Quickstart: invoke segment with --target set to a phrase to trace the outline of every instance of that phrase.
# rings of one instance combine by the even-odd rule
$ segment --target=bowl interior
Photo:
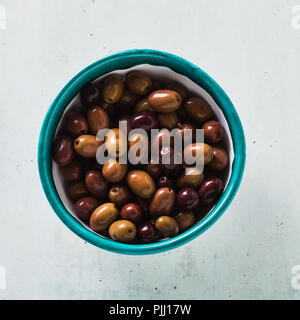
[[[224,127],[225,131],[225,135],[224,142],[228,152],[229,158],[229,162],[228,169],[225,175],[225,189],[230,178],[232,164],[234,157],[234,153],[231,135],[227,121],[222,111],[210,95],[202,88],[187,77],[176,72],[167,67],[159,66],[155,66],[147,64],[143,64],[124,70],[116,70],[111,73],[116,73],[124,76],[128,72],[134,70],[142,71],[149,75],[152,79],[156,79],[166,83],[173,81],[177,81],[183,84],[188,89],[192,96],[204,98],[209,104],[213,110],[216,117]],[[66,193],[66,182],[61,174],[59,166],[52,160],[53,177],[56,189],[64,206],[73,217],[81,224],[87,228],[87,229],[100,237],[105,238],[94,231],[89,227],[89,225],[81,221],[77,216],[74,210],[74,204],[69,198]],[[63,124],[62,121],[64,114],[72,110],[84,110],[80,101],[79,94],[77,94],[67,106],[62,117],[59,122],[56,130],[56,134],[59,132]],[[94,80],[93,82],[96,86],[107,74]]]

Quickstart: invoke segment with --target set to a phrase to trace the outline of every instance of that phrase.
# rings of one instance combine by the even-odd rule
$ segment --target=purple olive
[[[172,188],[172,182],[168,177],[164,176],[162,176],[157,182],[157,188],[161,188],[166,187]]]
[[[182,188],[177,194],[177,202],[180,208],[184,210],[193,210],[197,208],[199,204],[199,197],[197,192],[192,188]]]
[[[81,88],[80,94],[80,98],[83,105],[88,106],[88,107],[96,105],[98,103],[100,96],[100,91],[98,88],[91,84],[87,84]]]
[[[139,227],[138,230],[139,237],[141,241],[146,243],[155,241],[157,238],[157,231],[153,223],[149,222],[146,222]]]
[[[74,160],[75,156],[75,152],[73,146],[73,141],[70,137],[64,136],[60,136],[54,141],[52,151],[54,161],[60,166],[66,166],[68,165]]]
[[[161,168],[165,175],[172,176],[176,175],[180,172],[181,168],[181,164],[175,164],[175,152],[173,148],[171,147],[166,146],[160,149],[159,157],[159,161]],[[162,163],[165,162],[167,163]]]
[[[108,194],[108,182],[103,178],[102,174],[98,171],[92,170],[87,173],[85,179],[85,183],[88,190],[92,195],[98,199],[102,200],[107,198]]]
[[[71,135],[76,137],[80,135],[86,134],[88,131],[88,126],[87,122],[85,118],[81,113],[77,112],[74,111],[67,114],[65,118],[65,128],[68,132]]]
[[[103,101],[102,101],[97,105],[99,106],[105,110],[109,116],[110,117],[111,117],[115,116],[116,112],[116,108],[114,104],[109,104]]]
[[[120,213],[121,218],[127,220],[128,220],[136,224],[140,223],[141,222],[143,218],[142,211],[141,207],[137,204],[133,203],[129,203],[125,205],[124,205],[121,210]]]
[[[79,199],[75,204],[75,211],[77,215],[80,219],[84,221],[88,221],[89,220],[92,213],[99,205],[100,207],[100,202],[94,198],[92,197],[86,197]]]
[[[199,196],[201,204],[206,204],[206,205],[215,203],[218,198],[222,192],[224,188],[224,185],[221,179],[217,178],[209,178],[204,181],[198,191]]]
[[[131,117],[130,122],[132,129],[138,128],[143,129],[147,132],[150,132],[151,129],[155,129],[158,128],[159,124],[158,120],[156,118],[153,113],[149,112],[141,112],[143,113],[138,113]]]

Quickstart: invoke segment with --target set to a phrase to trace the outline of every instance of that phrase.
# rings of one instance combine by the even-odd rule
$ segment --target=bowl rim
[[[40,133],[38,148],[38,166],[42,187],[49,202],[56,214],[67,227],[84,240],[100,248],[117,253],[134,255],[153,254],[173,249],[190,241],[200,235],[210,227],[220,218],[232,201],[240,185],[244,171],[246,156],[246,146],[243,128],[238,115],[230,99],[219,85],[203,70],[185,59],[170,53],[149,49],[132,49],[112,54],[89,65],[72,78],[59,93],[51,105],[44,119]],[[58,194],[53,180],[51,154],[52,143],[58,123],[65,109],[79,91],[81,87],[99,77],[115,70],[126,69],[141,64],[148,64],[168,67],[174,71],[186,76],[207,91],[222,111],[228,124],[232,139],[234,156],[232,166],[232,172],[226,188],[215,206],[208,215],[193,227],[173,238],[150,244],[130,244],[122,243],[98,236],[89,230],[73,217],[64,206]]]

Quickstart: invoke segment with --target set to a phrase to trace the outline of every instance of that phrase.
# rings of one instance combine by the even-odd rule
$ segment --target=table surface
[[[0,227],[0,299],[248,299],[300,299],[300,293],[293,273],[300,264],[300,240],[299,153],[300,129],[299,123],[300,79],[299,57],[300,49],[300,21],[296,13],[300,11],[296,0],[236,0],[218,1],[192,0],[183,2],[179,0],[149,1],[141,0],[78,0],[74,1],[0,0],[0,72],[1,76],[0,97],[0,142],[1,146],[0,169],[1,222]],[[226,91],[238,111],[245,130],[247,149],[247,160],[245,174],[237,195],[228,210],[216,224],[195,240],[175,250],[150,256],[126,256],[103,251],[83,241],[63,225],[52,210],[42,191],[37,168],[37,143],[42,122],[51,102],[69,79],[87,65],[111,53],[131,48],[151,48],[171,52],[190,60],[210,74]]]

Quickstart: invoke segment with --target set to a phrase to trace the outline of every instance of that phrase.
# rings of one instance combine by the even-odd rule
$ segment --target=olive
[[[115,160],[114,159],[110,159],[103,165],[102,169],[102,173],[105,179],[110,182],[115,183],[120,181],[125,177],[127,170],[127,164],[121,164]]]
[[[162,128],[166,128],[170,130],[171,130],[178,126],[179,120],[179,118],[176,112],[172,112],[168,113],[162,113],[158,114],[157,118]]]
[[[175,200],[175,193],[171,188],[165,187],[157,190],[151,202],[149,207],[150,213],[152,216],[157,217],[165,215],[170,215],[174,206]]]
[[[221,179],[217,178],[209,178],[204,181],[198,191],[200,202],[205,205],[214,204],[218,198],[221,194],[224,188],[224,185]]]
[[[159,156],[159,160],[160,166],[164,174],[168,176],[173,176],[178,174],[181,170],[181,164],[179,164],[175,163],[176,155],[174,149],[171,147],[165,146],[160,149]]]
[[[119,212],[114,203],[104,203],[96,208],[93,212],[90,218],[90,226],[94,231],[99,232],[105,231],[117,218],[119,214]]]
[[[102,200],[107,198],[108,192],[108,184],[105,180],[102,175],[99,171],[89,171],[86,175],[85,179],[85,183],[88,190],[92,195],[98,199]]]
[[[142,220],[143,219],[142,210],[140,206],[138,204],[134,203],[127,203],[127,204],[123,206],[120,212],[120,215],[122,219],[131,221],[132,222],[136,224],[139,224]]]
[[[102,101],[97,105],[100,107],[104,109],[108,115],[110,117],[114,117],[116,113],[116,108],[114,104],[109,104],[103,101]]]
[[[125,88],[123,92],[123,94],[120,99],[119,98],[118,104],[123,107],[129,107],[134,106],[134,105],[138,98],[138,96],[126,88]]]
[[[154,110],[154,111],[162,113],[167,113],[172,112],[176,110],[180,107],[182,101],[181,97],[177,92],[170,90],[158,90],[151,93],[148,98],[148,101],[150,105]]]
[[[96,158],[82,158],[81,161],[82,159],[83,174],[86,175],[86,173],[92,170],[95,170],[100,171],[102,167],[97,161]]]
[[[154,160],[150,160],[148,164],[145,167],[145,171],[155,180],[156,180],[161,176],[162,172],[162,171],[159,164],[156,164],[152,161]]]
[[[152,112],[154,111],[150,105],[147,98],[143,98],[137,102],[134,108],[134,112],[136,113],[147,112]]]
[[[75,154],[73,146],[73,142],[71,138],[66,136],[60,136],[55,139],[53,146],[52,152],[54,161],[60,166],[66,166],[70,164],[74,159],[75,158]]]
[[[127,150],[127,140],[125,135],[122,131],[117,128],[112,128],[114,129],[109,130],[105,138],[105,146],[109,154],[113,157],[120,157],[124,155]]]
[[[156,220],[156,224],[155,225],[157,229],[164,237],[171,237],[176,236],[179,232],[179,227],[177,222],[174,218],[167,216],[161,216]]]
[[[87,122],[85,118],[81,113],[77,112],[71,112],[67,114],[65,118],[65,128],[68,133],[73,136],[78,136],[84,134],[86,134],[88,131],[88,126]]]
[[[80,97],[82,104],[89,107],[95,105],[99,101],[100,95],[100,91],[98,88],[91,84],[86,84],[88,85],[83,86],[80,92]]]
[[[134,129],[138,128],[143,129],[148,133],[152,130],[150,129],[154,129],[158,128],[159,123],[155,116],[150,112],[141,112],[143,113],[138,113],[132,116],[130,120],[131,127]]]
[[[186,210],[193,210],[197,208],[199,204],[199,197],[197,192],[192,188],[182,188],[177,194],[177,203],[181,209]]]
[[[133,170],[128,173],[127,178],[127,184],[133,193],[140,197],[144,199],[147,199],[151,197],[155,191],[155,185],[153,179],[146,172],[139,170]]]
[[[109,128],[109,118],[107,112],[102,108],[98,106],[95,106],[88,111],[87,115],[88,125],[91,132],[96,136],[99,130]]]
[[[75,204],[74,208],[77,215],[81,220],[85,221],[89,221],[90,217],[92,213],[100,204],[100,202],[94,198],[92,197],[86,197],[79,199]]]
[[[174,81],[168,84],[167,85],[165,89],[175,91],[180,94],[183,102],[187,97],[188,92],[186,87],[179,83]]]
[[[213,153],[213,160],[208,164],[208,168],[209,168],[216,171],[221,171],[226,168],[226,167],[228,163],[228,155],[226,151],[222,148],[218,147],[212,147]]]
[[[209,121],[203,124],[204,135],[204,139],[210,143],[217,143],[221,141],[223,139],[224,135],[224,129],[221,124],[217,121],[212,121]]]
[[[190,141],[194,142],[196,139],[196,126],[192,125],[194,124],[187,123],[183,123],[185,124],[178,123],[178,129],[176,129],[177,133],[177,134],[182,137],[183,144],[185,140],[186,141]]]
[[[213,153],[212,149],[208,144],[202,143],[195,143],[188,145],[184,150],[184,162],[189,165],[195,164],[195,162],[198,164],[203,163],[204,160],[204,164],[209,164],[213,159]],[[201,157],[202,153],[203,155],[203,161],[200,161]]]
[[[194,97],[196,98],[191,98],[186,101],[184,105],[186,111],[190,117],[192,119],[200,123],[204,122],[213,117],[213,112],[211,108],[207,102],[202,98],[200,98]]]
[[[79,181],[79,182],[72,183],[72,184],[68,186],[67,190],[67,194],[71,199],[76,200],[80,198],[84,197],[88,195],[88,191],[84,182],[83,181]]]
[[[131,221],[125,220],[118,220],[111,224],[109,228],[109,234],[112,239],[121,242],[131,242],[135,239],[136,235],[137,232],[136,227]]]
[[[192,211],[181,211],[183,212],[179,212],[174,218],[177,222],[179,227],[179,231],[181,232],[188,229],[189,228],[193,225],[195,220],[194,215]]]
[[[103,141],[97,140],[96,136],[92,135],[82,135],[80,136],[74,140],[74,148],[77,153],[83,157],[90,158],[95,158],[98,147],[103,143]]]
[[[125,204],[130,202],[132,198],[132,196],[127,186],[123,185],[114,185],[109,191],[108,198],[109,196],[109,201],[113,203],[118,207],[122,207]]]
[[[171,180],[167,177],[166,176],[162,176],[162,178],[161,176],[157,182],[157,188],[161,188],[166,187],[172,188],[172,184],[173,185]]]
[[[120,99],[123,94],[124,88],[124,84],[123,80],[121,76],[116,74],[110,74],[104,81],[102,94],[103,96],[103,100],[107,103],[111,104],[116,102]]]
[[[80,180],[82,175],[83,169],[81,161],[77,158],[75,158],[70,164],[61,168],[62,175],[63,175],[66,180],[73,182]]]
[[[164,146],[168,146],[169,145],[172,147],[174,144],[174,137],[170,132],[168,129],[162,129],[154,136],[152,144],[153,144],[153,148],[157,150]]]
[[[179,188],[189,187],[194,188],[198,188],[201,184],[204,179],[204,174],[198,168],[194,167],[187,167],[189,168],[185,168],[185,170],[178,178],[176,182],[176,186]]]
[[[152,85],[152,82],[149,76],[139,71],[130,71],[126,76],[126,84],[130,91],[131,91],[136,94],[140,95],[144,95],[148,94],[151,89]]]
[[[153,223],[149,222],[147,222],[143,224],[138,228],[138,233],[139,237],[142,242],[147,243],[155,241],[157,238],[157,231]]]

